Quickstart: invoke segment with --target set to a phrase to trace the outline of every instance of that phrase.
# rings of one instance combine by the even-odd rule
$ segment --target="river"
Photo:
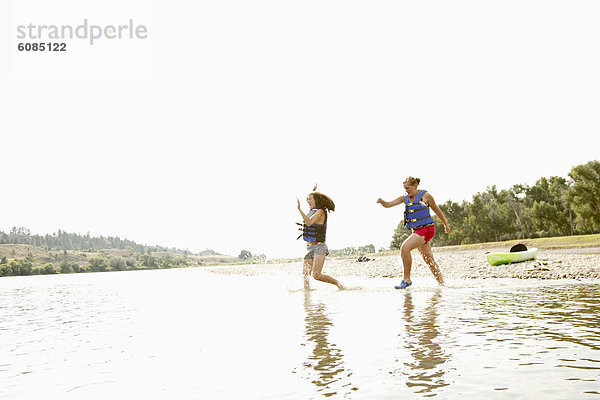
[[[355,290],[339,291],[330,285],[316,283],[311,291],[303,291],[300,275],[245,276],[213,273],[201,268],[0,278],[0,399],[103,399],[110,398],[181,399],[316,399],[328,397],[354,399],[401,399],[423,397],[446,399],[587,399],[600,398],[600,284],[597,280],[469,279],[449,281],[447,287],[438,288],[431,278],[402,292],[391,288],[397,281],[385,278],[347,278]]]

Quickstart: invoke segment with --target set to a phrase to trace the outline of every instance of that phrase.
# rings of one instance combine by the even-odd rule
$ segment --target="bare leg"
[[[311,274],[312,276],[313,259],[304,259],[303,268],[304,289],[306,290],[310,290],[310,284],[309,282]]]
[[[423,259],[429,267],[435,278],[440,285],[444,285],[444,281],[439,266],[434,259],[433,254],[431,247],[429,243],[425,243],[418,248],[422,255]]]
[[[324,263],[326,255],[322,255],[316,255],[314,259],[312,270],[313,277],[317,280],[324,282],[333,284],[337,286],[341,290],[345,289],[336,279],[328,275],[321,273]]]
[[[404,275],[403,279],[407,282],[411,282],[410,276],[412,264],[412,258],[410,252],[414,249],[419,247],[426,243],[423,237],[413,233],[413,234],[406,239],[401,246],[401,256],[403,263],[404,271]]]

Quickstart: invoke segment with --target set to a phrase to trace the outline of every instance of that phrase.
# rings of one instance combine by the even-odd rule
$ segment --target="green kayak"
[[[532,248],[524,251],[512,252],[498,252],[490,253],[486,254],[487,259],[490,264],[494,266],[504,264],[529,260],[536,258],[538,252],[538,248]]]

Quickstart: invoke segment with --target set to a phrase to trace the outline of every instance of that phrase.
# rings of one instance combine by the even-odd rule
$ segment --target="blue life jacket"
[[[421,189],[416,195],[413,202],[411,202],[407,194],[404,199],[405,204],[404,221],[405,227],[409,229],[416,229],[423,226],[433,224],[434,222],[429,211],[429,206],[422,202],[422,198],[426,191]]]
[[[311,242],[325,242],[327,225],[327,212],[325,212],[325,223],[321,225],[319,224],[314,224],[310,226],[302,223],[302,236],[304,241]],[[308,218],[312,217],[316,213],[318,209],[312,209],[307,215]]]

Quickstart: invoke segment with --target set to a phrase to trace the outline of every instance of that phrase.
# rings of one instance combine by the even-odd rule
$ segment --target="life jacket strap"
[[[426,216],[426,217],[415,219],[410,219],[404,221],[406,222],[415,222],[426,219],[431,218],[431,216]]]

